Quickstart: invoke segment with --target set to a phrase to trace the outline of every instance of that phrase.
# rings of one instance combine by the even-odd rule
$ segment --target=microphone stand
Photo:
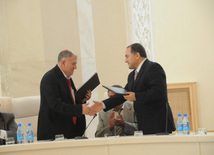
[[[74,138],[76,139],[88,139],[88,137],[85,137],[85,133],[87,129],[91,123],[97,115],[98,114],[94,114],[93,118],[91,120],[87,126],[84,132],[83,136],[78,136]]]

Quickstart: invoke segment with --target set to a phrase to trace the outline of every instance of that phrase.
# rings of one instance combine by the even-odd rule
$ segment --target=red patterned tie
[[[138,72],[136,71],[135,70],[134,81],[137,77]]]
[[[70,79],[67,79],[67,80],[71,94],[74,105],[75,103],[72,92],[71,83]],[[73,122],[75,126],[76,124],[76,119],[78,118],[74,117],[73,118]]]

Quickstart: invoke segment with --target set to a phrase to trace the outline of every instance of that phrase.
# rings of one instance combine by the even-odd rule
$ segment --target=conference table
[[[17,144],[0,146],[0,155],[49,155],[47,154],[56,155],[70,155],[68,154],[77,155],[138,155],[214,155],[214,133],[211,132],[206,135],[197,135],[194,133],[190,135],[185,136],[183,135],[179,136],[175,134],[167,135],[151,135],[137,136],[115,137],[108,137],[88,139],[80,139],[78,140],[70,139],[59,141],[39,141],[32,143]]]

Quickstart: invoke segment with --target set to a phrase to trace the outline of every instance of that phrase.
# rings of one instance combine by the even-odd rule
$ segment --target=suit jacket
[[[139,72],[137,76],[136,80],[134,80],[135,69],[130,73],[128,77],[128,82],[124,88],[128,91],[135,92],[136,101],[134,101],[134,109],[136,114],[138,125],[138,129],[143,131],[144,134],[153,134],[161,132],[171,132],[175,130],[174,120],[171,109],[168,103],[166,77],[165,73],[162,67],[157,63],[150,61],[146,59]],[[105,112],[113,107],[118,105],[117,103],[125,100],[122,95],[118,95],[103,101],[106,106]]]
[[[136,120],[134,116],[134,113],[133,104],[129,103],[130,102],[125,102],[124,105],[123,114],[123,118],[125,122],[125,124],[123,130],[122,135],[134,135],[134,131],[138,130],[137,129],[137,124]],[[112,108],[111,110],[110,110],[106,112],[103,111],[99,112],[99,122],[97,128],[97,130],[95,134],[96,137],[104,137],[104,136],[107,132],[109,135],[113,135],[113,131],[110,130],[109,125],[109,121],[110,115],[113,110]]]
[[[7,137],[14,137],[15,141],[16,144],[17,141],[17,134],[16,136],[17,130],[17,125],[14,119],[14,115],[13,113],[1,112],[0,113],[0,130],[5,130],[7,133]],[[5,144],[5,140],[1,139],[0,140],[0,145]]]
[[[76,99],[76,104],[74,105],[69,87],[65,77],[57,64],[55,67],[46,73],[43,77],[41,81],[40,88],[41,101],[38,122],[37,139],[40,140],[50,139],[54,139],[56,134],[64,134],[64,138],[73,138],[77,136],[82,136],[85,130],[85,126],[86,124],[84,115],[82,115],[82,103]],[[75,92],[77,91],[71,78],[71,85]],[[73,124],[73,116],[77,117],[76,125]]]

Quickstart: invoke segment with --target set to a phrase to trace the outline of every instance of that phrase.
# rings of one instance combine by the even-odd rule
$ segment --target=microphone
[[[93,117],[89,123],[85,130],[86,132],[86,130],[89,126],[93,120],[97,115],[98,114],[94,114]],[[84,133],[85,133],[85,132],[84,131]]]
[[[83,136],[78,136],[74,138],[76,139],[88,139],[88,137],[85,137],[85,132],[91,123],[97,115],[98,114],[94,114],[93,117],[89,123],[84,131],[84,132]]]

